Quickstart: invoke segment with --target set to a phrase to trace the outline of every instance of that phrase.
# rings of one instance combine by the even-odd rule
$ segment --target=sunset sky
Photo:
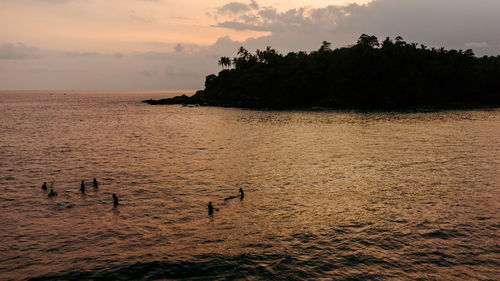
[[[164,0],[0,0],[0,90],[30,89],[51,90],[136,90],[159,89],[198,89],[203,87],[204,76],[218,71],[217,61],[220,56],[233,56],[240,44],[252,50],[270,45],[283,52],[318,49],[323,40],[331,42],[333,47],[341,47],[355,42],[361,33],[375,34],[380,38],[401,35],[406,41],[423,43],[429,46],[463,49],[472,48],[477,55],[500,55],[500,1],[496,0],[361,0],[357,1],[327,0],[306,1],[294,0],[283,1],[271,0],[250,1],[198,0],[175,1]]]

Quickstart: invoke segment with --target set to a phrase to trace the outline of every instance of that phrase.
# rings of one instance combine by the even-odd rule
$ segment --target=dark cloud
[[[240,30],[268,31],[271,32],[284,32],[288,30],[307,29],[312,29],[323,28],[332,29],[336,24],[338,19],[349,14],[351,9],[358,6],[354,4],[349,6],[342,7],[336,6],[332,6],[316,9],[308,7],[293,9],[283,12],[278,12],[275,8],[269,7],[263,7],[256,9],[247,11],[242,15],[237,15],[229,19],[218,23],[216,26]]]
[[[256,1],[252,0],[250,4],[248,6],[253,9],[259,9],[259,5]]]
[[[6,43],[0,46],[0,59],[17,60],[0,63],[0,85],[5,88],[20,89],[26,88],[49,89],[57,88],[106,89],[203,89],[204,77],[221,69],[216,63],[221,56],[234,56],[240,45],[252,51],[270,46],[282,52],[305,50],[306,51],[317,50],[323,40],[331,42],[333,47],[340,47],[355,43],[360,34],[365,33],[375,35],[382,39],[386,36],[395,37],[400,34],[406,41],[423,43],[430,47],[471,48],[479,55],[500,53],[500,18],[497,13],[500,9],[500,0],[418,0],[376,0],[366,5],[331,6],[320,8],[303,7],[286,11],[279,11],[271,7],[260,6],[255,2],[232,2],[243,4],[246,8],[241,5],[225,6],[224,15],[215,11],[214,17],[219,18],[217,26],[237,30],[263,31],[266,35],[239,42],[227,36],[219,38],[214,44],[206,47],[182,43],[174,44],[167,42],[142,42],[156,50],[170,50],[163,52],[107,53],[81,52],[53,52],[22,44]],[[55,3],[63,1],[51,0]]]
[[[40,51],[37,47],[28,46],[22,43],[13,44],[11,43],[5,43],[0,46],[0,59],[8,59],[12,60],[25,59],[29,59],[38,58],[42,55]]]
[[[500,9],[500,0],[482,0],[478,1],[460,0],[422,0],[418,1],[402,0],[377,0],[366,6],[355,8],[349,17],[342,18],[338,23],[338,27],[334,30],[341,32],[358,32],[362,30],[374,34],[394,36],[399,35],[412,41],[417,41],[436,46],[443,46],[457,48],[464,48],[466,43],[473,42],[484,42],[497,45],[500,41],[500,18],[497,13]]]
[[[311,43],[303,40],[313,40],[317,46],[324,40],[330,41],[337,47],[353,43],[360,34],[365,33],[373,34],[382,37],[389,36],[393,38],[400,35],[409,41],[413,41],[436,47],[444,46],[448,48],[462,48],[471,47],[479,53],[491,54],[500,52],[500,17],[498,13],[500,9],[500,0],[482,0],[478,1],[462,0],[375,0],[367,4],[363,5],[352,4],[343,6],[330,6],[322,8],[301,8],[280,12],[270,7],[258,7],[258,9],[248,9],[238,14],[218,18],[217,27],[239,30],[265,31],[270,32],[270,36],[248,40],[245,44],[255,44],[259,41],[267,42],[278,48],[288,49],[291,42],[295,50],[311,48]],[[475,42],[480,44],[471,44]]]
[[[218,13],[223,15],[230,14],[236,14],[244,12],[251,10],[249,6],[246,4],[239,2],[231,2],[217,9]]]
[[[260,6],[259,5],[256,1],[253,0],[248,4],[241,2],[231,2],[223,6],[218,8],[212,13],[208,13],[209,15],[214,17],[217,18],[221,16],[232,16],[243,14],[254,10],[258,10]]]

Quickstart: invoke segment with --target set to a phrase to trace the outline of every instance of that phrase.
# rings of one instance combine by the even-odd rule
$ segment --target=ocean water
[[[500,267],[500,110],[443,111],[416,113],[329,111],[267,111],[209,107],[151,106],[139,102],[145,99],[172,96],[174,92],[101,93],[97,92],[1,92],[0,97],[0,280],[165,280],[169,279],[208,280],[499,280]],[[45,180],[59,195],[51,199],[40,187]],[[222,200],[237,193],[240,187],[246,192],[243,199]],[[212,201],[217,210],[212,217],[207,214],[207,203]],[[111,196],[117,194],[121,204],[114,209]],[[88,184],[84,195],[79,190],[81,179]],[[94,176],[101,183],[97,190],[90,185]]]

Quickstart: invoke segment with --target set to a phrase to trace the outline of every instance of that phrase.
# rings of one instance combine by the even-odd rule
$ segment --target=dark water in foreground
[[[500,275],[500,110],[454,111],[428,113],[361,113],[328,111],[320,112],[271,112],[208,107],[150,106],[139,103],[142,99],[164,97],[156,94],[70,93],[0,93],[0,279],[198,279],[279,279],[399,280],[404,279],[497,280]],[[94,176],[102,183],[98,190],[88,186],[85,196],[78,191],[82,178],[89,183]],[[43,181],[52,182],[59,196],[50,200],[40,188]],[[223,198],[235,194],[241,186],[245,191],[245,200],[234,199],[224,203]],[[212,218],[207,215],[207,204],[211,200],[219,210]],[[123,204],[113,210],[111,193],[117,193]],[[74,208],[65,208],[64,204],[74,204]]]

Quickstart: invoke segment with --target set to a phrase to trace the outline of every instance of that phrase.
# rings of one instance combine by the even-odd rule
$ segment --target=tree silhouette
[[[223,67],[224,68],[229,68],[231,66],[232,62],[230,58],[228,57],[223,56],[223,58],[222,56],[218,62],[218,65]]]
[[[331,43],[326,41],[323,41],[321,46],[318,51],[320,52],[331,51]]]
[[[378,47],[379,45],[378,38],[375,36],[371,36],[364,34],[362,34],[358,40],[357,43],[358,45],[372,47]]]
[[[147,101],[153,104],[194,103],[209,105],[244,107],[293,108],[316,107],[382,109],[392,109],[427,106],[456,107],[489,105],[500,106],[500,56],[476,58],[472,50],[447,50],[443,47],[437,49],[406,42],[399,36],[393,40],[387,37],[380,45],[378,37],[362,34],[355,45],[332,50],[329,42],[324,41],[318,50],[309,53],[301,51],[282,55],[270,47],[251,53],[242,46],[237,51],[237,56],[232,59],[225,57],[220,58],[219,65],[225,68],[216,75],[212,74],[206,77],[204,90],[199,91],[191,97],[183,96],[157,101]]]

